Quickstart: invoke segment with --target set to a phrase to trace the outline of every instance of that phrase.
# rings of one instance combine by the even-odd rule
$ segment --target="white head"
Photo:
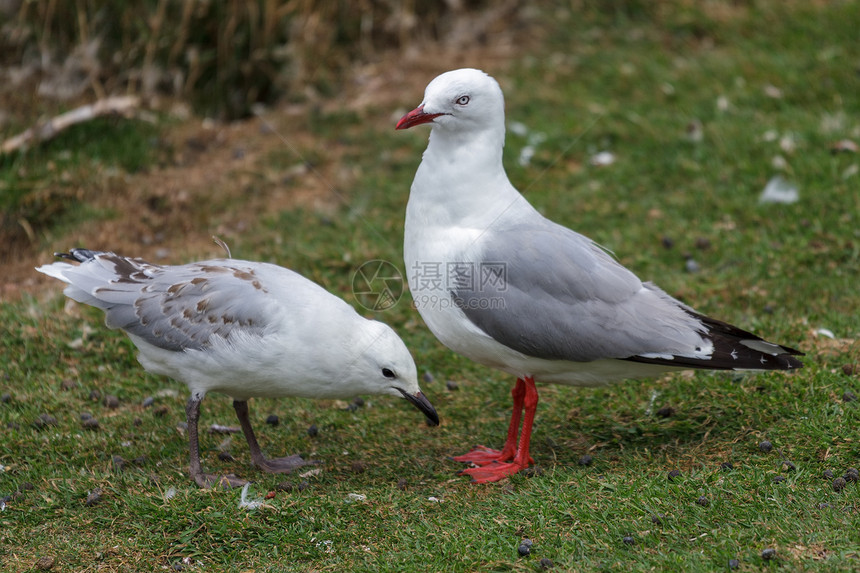
[[[421,391],[418,383],[416,366],[412,357],[402,340],[391,328],[381,322],[362,319],[363,326],[359,340],[355,341],[358,353],[348,365],[346,375],[352,386],[364,393],[373,394],[388,394],[404,398],[424,413],[431,425],[438,425],[439,419],[435,409]]]
[[[466,68],[443,73],[432,80],[426,89],[424,99],[420,106],[403,116],[397,124],[395,129],[405,129],[421,124],[430,123],[435,131],[450,131],[476,133],[488,130],[500,131],[503,139],[504,129],[504,99],[502,91],[496,80],[481,70]]]

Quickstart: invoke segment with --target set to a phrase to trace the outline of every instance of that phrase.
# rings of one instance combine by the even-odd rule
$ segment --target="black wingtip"
[[[700,320],[703,326],[707,329],[703,336],[713,344],[713,351],[708,358],[699,358],[683,356],[674,356],[669,358],[634,356],[625,359],[630,361],[686,368],[724,370],[792,370],[801,368],[805,365],[797,357],[805,354],[793,348],[769,342],[749,332],[730,324],[689,310],[689,314]]]
[[[55,252],[53,256],[60,258],[82,263],[93,259],[100,252],[79,248],[71,248],[68,253],[59,252]]]
[[[657,358],[638,356],[625,358],[627,361],[689,369],[734,370],[754,370],[761,371],[779,370],[788,371],[803,368],[805,364],[790,353],[771,355],[757,351],[749,350],[741,355],[723,350],[714,352],[711,358],[703,359],[680,356],[669,358]],[[796,355],[803,355],[801,352]]]

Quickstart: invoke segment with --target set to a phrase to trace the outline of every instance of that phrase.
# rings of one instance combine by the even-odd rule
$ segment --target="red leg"
[[[473,483],[484,483],[498,481],[508,476],[519,472],[527,467],[532,460],[529,455],[531,433],[538,400],[538,395],[533,378],[525,376],[523,403],[524,412],[522,431],[516,453],[512,462],[498,461],[479,467],[463,470],[459,473],[471,476]]]
[[[512,461],[516,453],[517,439],[523,406],[523,401],[526,391],[526,383],[519,377],[512,391],[513,408],[505,444],[501,451],[478,445],[468,453],[451,458],[455,461],[483,465],[498,461]]]

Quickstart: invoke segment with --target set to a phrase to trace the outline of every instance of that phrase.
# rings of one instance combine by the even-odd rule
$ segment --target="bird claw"
[[[503,452],[499,450],[489,448],[485,446],[478,445],[465,454],[450,458],[455,462],[470,463],[480,466],[499,461],[509,461],[513,456],[503,456]]]
[[[249,482],[234,475],[236,474],[221,475],[211,474],[201,474],[193,477],[198,486],[205,489],[228,489],[242,487]]]
[[[467,475],[471,477],[471,483],[476,484],[486,483],[498,481],[517,473],[528,467],[528,464],[522,464],[514,462],[494,462],[483,466],[464,469],[458,472],[458,475]]]
[[[473,464],[477,466],[485,466],[489,464],[509,462],[513,461],[514,457],[514,453],[507,454],[504,450],[497,450],[480,445],[478,445],[465,454],[451,458],[453,461]],[[529,456],[528,461],[529,464],[534,463],[533,457]]]
[[[301,467],[308,465],[316,465],[320,463],[318,460],[305,460],[299,454],[281,458],[267,459],[257,464],[259,468],[268,473],[289,473]]]

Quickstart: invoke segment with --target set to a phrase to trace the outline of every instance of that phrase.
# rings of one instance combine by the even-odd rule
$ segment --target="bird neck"
[[[464,192],[472,195],[479,194],[483,191],[497,193],[502,189],[512,188],[507,177],[502,160],[504,141],[504,125],[497,129],[469,130],[447,130],[441,127],[432,130],[427,148],[423,156],[419,176],[433,182],[432,188],[443,193],[449,200]],[[496,196],[487,199],[500,198]]]
[[[496,131],[487,130],[466,132],[434,129],[413,183],[407,208],[406,226],[408,230],[420,228],[425,233],[432,228],[444,234],[446,229],[455,228],[484,230],[490,221],[495,221],[507,211],[511,205],[525,200],[510,183],[502,163],[502,150],[504,142],[504,127]]]

